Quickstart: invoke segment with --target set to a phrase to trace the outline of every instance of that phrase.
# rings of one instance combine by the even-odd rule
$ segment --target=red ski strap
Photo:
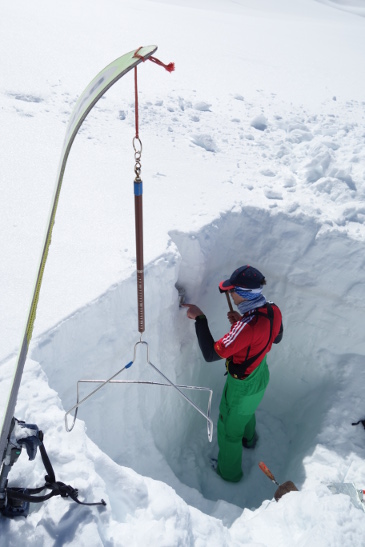
[[[170,73],[175,70],[175,63],[171,62],[167,64],[164,63],[158,59],[152,56],[151,56],[147,59],[149,60],[160,66],[164,67]],[[144,63],[146,59],[138,53],[142,47],[139,47],[134,54],[134,57],[140,58]]]

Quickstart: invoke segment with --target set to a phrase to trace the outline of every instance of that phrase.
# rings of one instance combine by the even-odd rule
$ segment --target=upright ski
[[[3,461],[6,455],[12,427],[12,423],[19,389],[35,320],[40,290],[45,266],[51,241],[52,233],[65,169],[70,150],[77,133],[88,114],[94,106],[110,87],[134,67],[151,57],[156,50],[158,46],[146,46],[130,52],[117,59],[102,70],[90,83],[77,101],[67,128],[57,174],[55,191],[52,205],[41,258],[28,317],[17,361],[14,370],[13,378],[9,392],[7,405],[1,421],[0,448],[0,464],[2,468],[2,480],[0,486],[0,503],[1,501],[5,482]]]

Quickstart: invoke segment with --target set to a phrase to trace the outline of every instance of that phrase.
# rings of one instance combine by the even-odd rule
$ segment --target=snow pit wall
[[[300,487],[306,475],[303,459],[314,450],[335,400],[332,395],[340,386],[353,361],[362,361],[365,351],[360,303],[365,299],[365,284],[361,274],[364,264],[362,244],[334,231],[326,231],[311,218],[287,216],[253,208],[245,208],[239,212],[228,213],[196,233],[171,232],[172,246],[168,253],[147,266],[145,272],[146,330],[143,338],[148,344],[150,361],[175,383],[213,388],[212,416],[216,427],[220,396],[225,379],[223,361],[209,364],[204,362],[197,344],[193,321],[187,320],[185,310],[179,309],[176,283],[186,289],[186,300],[200,306],[207,316],[215,340],[228,330],[226,298],[217,291],[218,282],[229,276],[236,267],[248,262],[260,269],[266,277],[265,295],[282,309],[285,329],[283,342],[272,349],[268,359],[271,376],[270,383],[257,415],[260,454],[256,457],[272,465],[277,476],[289,478]],[[88,435],[115,461],[140,473],[166,482],[190,503],[194,503],[185,486],[196,489],[206,498],[212,500],[224,499],[243,507],[248,503],[244,495],[222,491],[222,481],[214,483],[206,470],[209,456],[217,453],[215,428],[213,443],[208,443],[205,420],[171,388],[143,385],[108,385],[80,407],[78,417],[86,422]],[[107,379],[133,359],[134,345],[138,341],[135,278],[130,278],[112,287],[103,295],[34,341],[30,357],[39,362],[46,373],[51,387],[57,391],[66,411],[76,403],[76,382],[81,379]],[[148,365],[145,347],[139,344],[134,365],[122,373],[117,379],[162,382],[162,378]],[[259,506],[263,500],[272,497],[272,484],[266,479],[257,487],[256,461],[244,462],[245,482],[256,480],[254,498],[251,489],[250,506]],[[207,394],[188,392],[188,396],[206,412]],[[87,383],[81,387],[81,398],[96,386]]]

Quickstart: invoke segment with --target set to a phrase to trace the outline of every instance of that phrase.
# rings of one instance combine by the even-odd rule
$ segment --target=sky
[[[39,302],[35,327],[17,403],[16,417],[38,425],[45,433],[45,443],[58,479],[78,487],[81,499],[107,501],[106,509],[87,508],[56,498],[38,506],[32,504],[28,519],[0,520],[2,544],[17,545],[26,538],[29,545],[221,545],[363,545],[364,509],[347,494],[333,494],[328,485],[354,484],[356,489],[365,489],[364,430],[350,424],[362,418],[362,382],[365,347],[363,336],[365,182],[364,155],[364,1],[312,0],[162,1],[24,2],[6,6],[0,33],[3,78],[0,87],[1,284],[0,343],[1,401],[6,401],[42,251],[64,136],[75,102],[92,78],[114,59],[145,44],[159,46],[155,56],[166,63],[174,61],[177,69],[170,74],[151,62],[138,67],[142,176],[144,183],[144,237],[146,328],[141,345],[137,326],[133,194],[134,83],[131,72],[114,85],[91,111],[75,140],[69,156]],[[185,287],[187,299],[203,308],[216,339],[228,331],[226,302],[217,291],[218,283],[244,262],[257,266],[267,277],[266,295],[283,310],[285,338],[269,355],[270,384],[257,413],[259,442],[255,450],[243,454],[244,480],[236,485],[223,482],[210,467],[209,459],[217,455],[216,429],[210,444],[205,421],[174,389],[150,384],[110,384],[81,406],[72,433],[65,432],[64,415],[76,403],[76,384],[81,379],[107,379],[132,360],[134,365],[119,375],[118,380],[161,383],[162,377],[150,364],[178,385],[199,386],[213,391],[211,414],[215,428],[225,365],[205,363],[199,351],[192,323],[178,304],[176,285]],[[30,463],[24,452],[10,474],[10,483],[33,486],[43,483],[44,471],[39,457]],[[292,480],[300,490],[274,502],[275,487],[256,465],[263,459],[279,481]],[[187,390],[187,394],[206,414],[209,391]],[[81,384],[80,389],[85,396],[96,384]]]

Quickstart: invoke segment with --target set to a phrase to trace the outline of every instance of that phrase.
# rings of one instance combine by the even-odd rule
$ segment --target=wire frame
[[[145,341],[140,341],[135,344],[133,361],[129,362],[121,369],[113,375],[108,380],[88,379],[82,379],[77,382],[77,399],[76,404],[65,413],[65,427],[68,432],[72,431],[75,424],[79,407],[101,389],[109,384],[139,384],[169,387],[173,388],[199,413],[207,420],[207,431],[209,443],[213,437],[213,422],[211,418],[211,404],[213,392],[210,388],[197,386],[179,385],[175,384],[164,375],[149,359],[149,352],[148,345]],[[116,380],[115,378],[122,372],[134,364],[136,357],[136,349],[139,344],[145,345],[147,350],[147,364],[151,366],[158,374],[164,378],[165,383],[159,382],[136,380]],[[192,400],[183,393],[182,389],[187,390],[204,391],[209,393],[208,400],[207,413],[203,412]],[[98,384],[98,386],[87,395],[80,400],[80,384],[87,384]],[[74,412],[71,425],[69,424],[68,417]]]

